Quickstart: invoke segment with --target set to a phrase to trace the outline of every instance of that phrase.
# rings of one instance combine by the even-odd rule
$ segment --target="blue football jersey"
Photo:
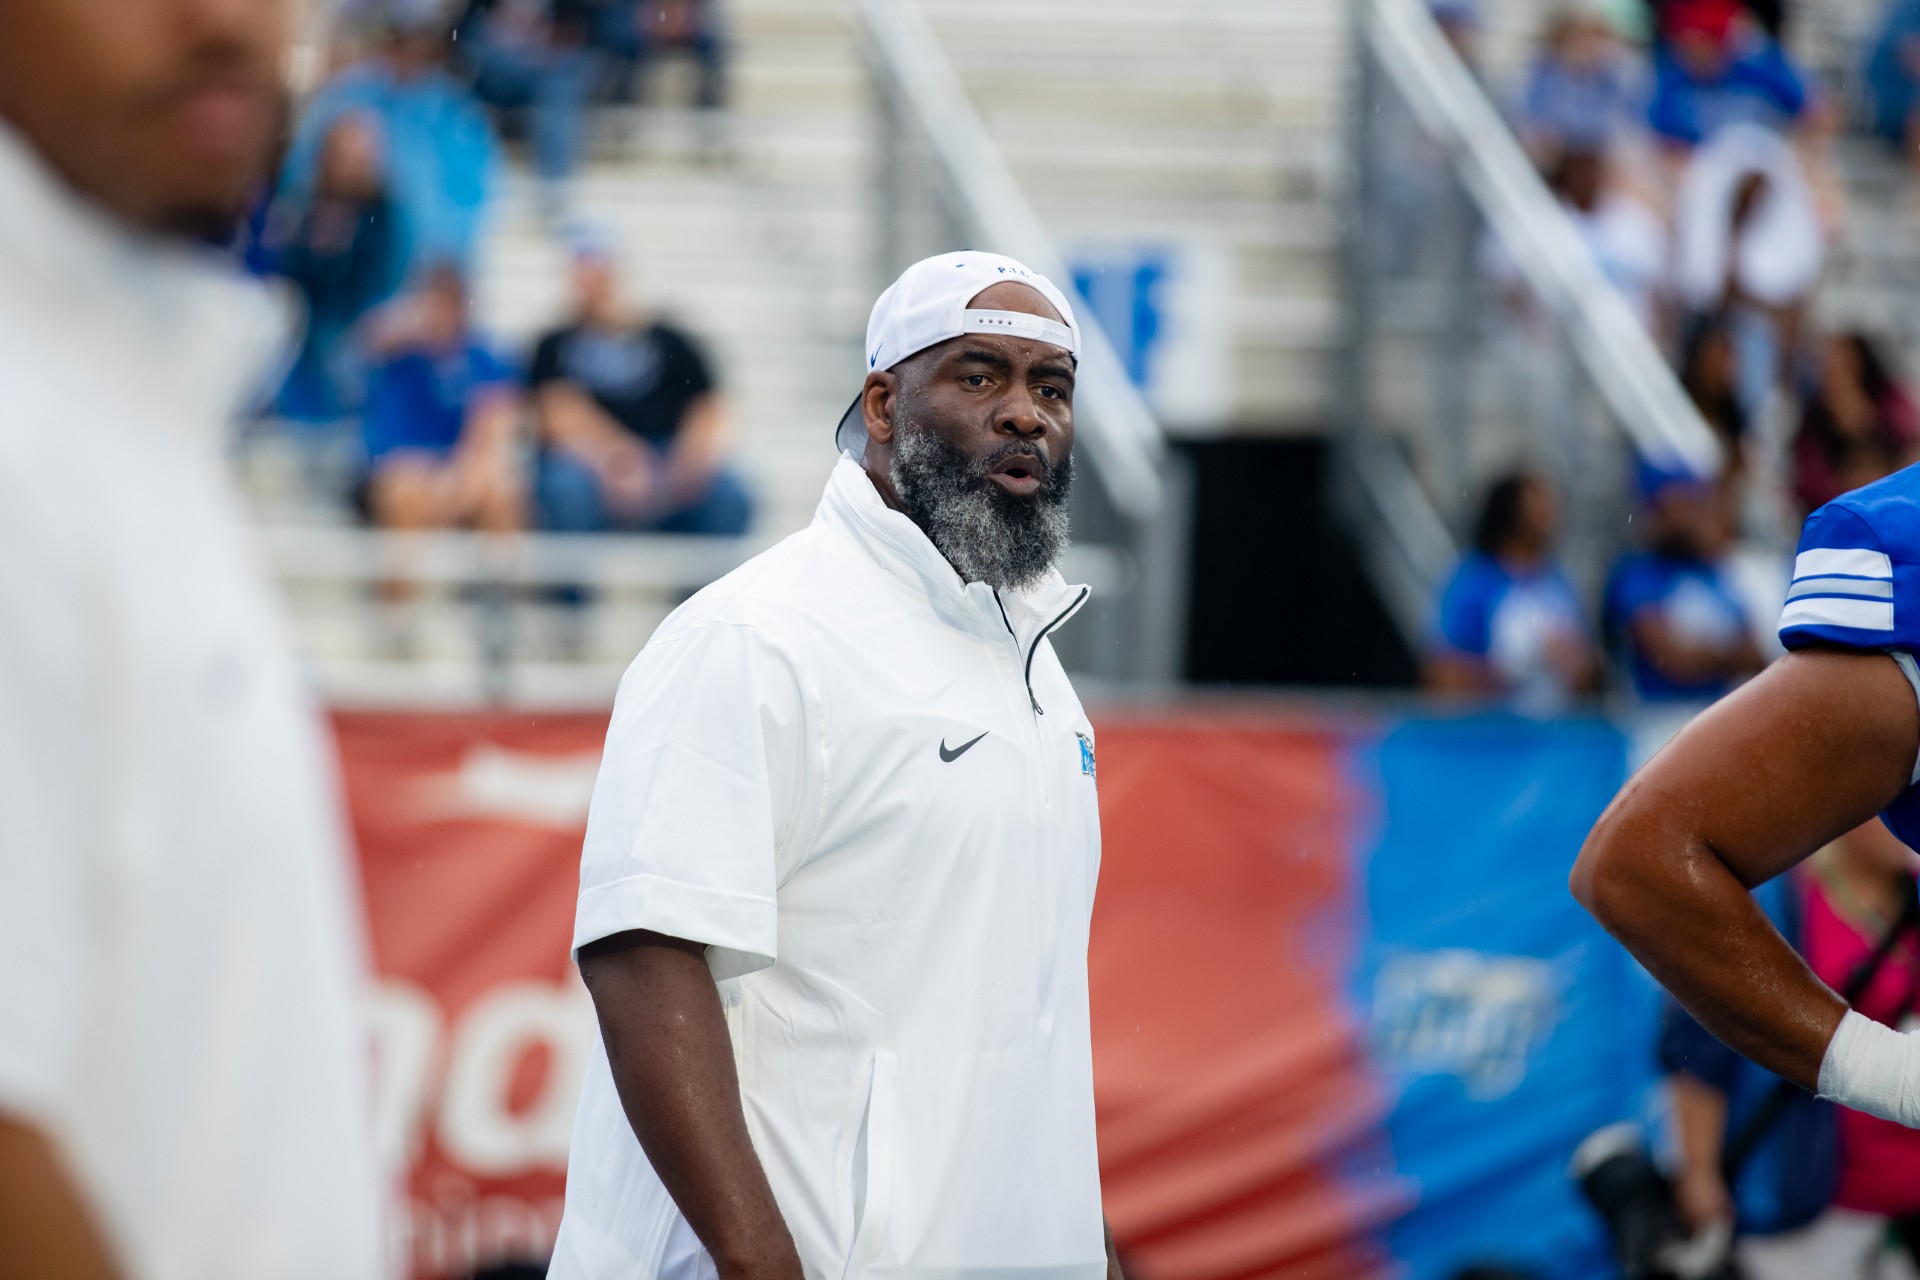
[[[1789,649],[1825,646],[1908,655],[1920,653],[1920,464],[1830,501],[1806,520],[1780,625],[1780,640]],[[1920,787],[1909,787],[1883,815],[1888,826],[1908,846],[1920,849]],[[1902,663],[1910,681],[1918,679],[1910,660]]]

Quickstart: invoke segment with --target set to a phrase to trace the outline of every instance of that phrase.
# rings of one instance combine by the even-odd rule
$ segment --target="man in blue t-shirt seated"
[[[515,374],[470,333],[464,280],[456,268],[443,264],[429,270],[415,293],[395,303],[377,324],[375,342],[384,357],[369,378],[362,436],[368,465],[362,494],[368,515],[379,527],[403,531],[469,526],[497,533],[523,529],[525,501],[516,452],[520,400]]]
[[[1748,20],[1738,0],[1677,0],[1664,7],[1654,48],[1654,90],[1648,109],[1648,124],[1662,141],[1689,147],[1700,144],[1718,128],[1733,122],[1751,122],[1782,130],[1802,115],[1809,93],[1804,78],[1775,40]]]
[[[1648,549],[1624,556],[1613,570],[1605,595],[1604,622],[1608,637],[1623,650],[1634,691],[1649,702],[1709,703],[1766,665],[1753,636],[1749,615],[1721,563],[1732,542],[1732,517],[1719,484],[1642,465],[1640,482],[1650,526]]]
[[[1477,522],[1473,549],[1464,557],[1443,591],[1422,674],[1428,687],[1439,692],[1511,697],[1528,710],[1551,711],[1594,689],[1598,674],[1596,655],[1576,592],[1552,556],[1559,525],[1558,497],[1542,476],[1515,472],[1492,485]]]
[[[608,247],[583,234],[575,245],[573,264],[574,314],[568,323],[539,340],[529,372],[540,448],[536,484],[542,521],[548,528],[567,532],[638,531],[723,535],[744,534],[752,518],[752,501],[745,486],[727,465],[725,408],[708,365],[691,340],[677,329],[647,318],[622,297]]]

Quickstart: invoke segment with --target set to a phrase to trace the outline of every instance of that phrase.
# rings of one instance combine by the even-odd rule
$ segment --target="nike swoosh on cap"
[[[943,737],[940,747],[939,754],[943,762],[951,763],[969,750],[988,735],[989,731],[981,734],[956,748],[948,749]]]

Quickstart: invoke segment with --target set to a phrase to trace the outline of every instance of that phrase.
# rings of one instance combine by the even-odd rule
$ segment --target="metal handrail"
[[[1723,450],[1624,299],[1605,277],[1486,93],[1448,43],[1423,0],[1368,0],[1361,24],[1363,36],[1427,132],[1446,147],[1462,181],[1536,295],[1568,327],[1574,351],[1614,417],[1643,456],[1666,467],[1682,467],[1703,478],[1719,472]]]
[[[917,0],[859,0],[857,10],[875,74],[886,76],[893,99],[909,107],[943,181],[961,208],[967,229],[981,241],[978,247],[1012,255],[1071,292],[1071,272],[969,99]],[[1077,316],[1083,342],[1076,392],[1082,438],[1116,507],[1130,520],[1143,523],[1159,513],[1165,498],[1163,479],[1167,433],[1128,373],[1113,344],[1083,298]]]

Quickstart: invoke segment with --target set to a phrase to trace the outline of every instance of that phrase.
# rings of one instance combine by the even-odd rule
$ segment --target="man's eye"
[[[1064,399],[1064,393],[1058,388],[1050,385],[1042,384],[1039,390],[1044,397],[1051,399]]]
[[[981,374],[965,375],[962,380],[964,385],[970,387],[977,388],[985,386],[988,380],[986,376]]]

